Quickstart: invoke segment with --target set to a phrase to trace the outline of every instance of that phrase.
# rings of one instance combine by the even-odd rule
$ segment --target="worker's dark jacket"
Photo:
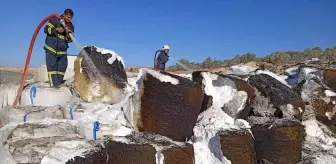
[[[67,39],[65,29],[63,33],[58,33],[55,28],[58,27],[62,27],[62,26],[59,19],[55,18],[51,18],[53,19],[50,19],[47,25],[46,27],[45,25],[44,31],[47,35],[45,41],[44,49],[45,49],[47,53],[50,53],[56,55],[66,55],[68,47],[68,43],[72,42],[69,36]],[[72,23],[67,23],[67,28],[73,32],[74,32],[74,27]]]
[[[163,51],[160,51],[160,52],[157,58],[157,69],[162,70],[166,69],[165,68],[165,65],[168,60],[169,60],[169,56]]]

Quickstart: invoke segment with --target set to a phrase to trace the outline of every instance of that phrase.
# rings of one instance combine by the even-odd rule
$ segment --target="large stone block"
[[[57,105],[55,106],[48,107],[38,106],[29,106],[17,107],[13,108],[9,106],[5,107],[0,110],[0,123],[1,121],[3,125],[5,125],[11,122],[14,123],[32,122],[40,121],[41,120],[47,118],[60,119],[64,119],[63,113],[61,107],[62,106]]]
[[[98,101],[114,104],[123,99],[123,95],[127,94],[125,90],[128,86],[127,76],[125,71],[123,59],[119,55],[112,51],[93,46],[86,46],[80,53],[74,63],[74,72],[75,70],[74,85],[76,90],[79,94],[82,99],[89,102]]]
[[[293,163],[297,163],[301,161],[302,153],[302,148],[304,136],[304,128],[302,124],[298,121],[294,119],[282,119],[262,117],[257,117],[251,116],[248,120],[252,127],[252,132],[255,139],[255,148],[258,161],[265,159],[275,164]]]
[[[310,104],[314,109],[313,110],[316,116],[317,121],[318,120],[329,127],[333,132],[336,132],[336,93],[334,92],[323,83],[323,81],[317,78],[313,78],[306,81],[300,86],[299,87],[302,94],[302,96],[303,100]]]
[[[168,149],[163,150],[162,153],[164,157],[164,164],[178,164],[176,163],[185,164],[194,164],[194,152],[192,144],[187,144],[183,146],[175,146],[171,147]]]
[[[36,90],[36,92],[35,96],[32,96],[32,88],[33,86],[26,87],[23,91],[20,100],[20,106],[32,105],[39,106],[48,106],[63,105],[70,101],[72,97],[72,94],[68,87],[62,87],[58,89],[52,88],[50,88],[48,84],[48,86],[39,85],[41,86],[36,85],[38,86],[35,86]]]
[[[186,164],[193,164],[193,152],[192,145],[188,144],[183,144],[179,145],[167,138],[162,136],[150,133],[134,133],[130,135],[125,137],[105,137],[102,142],[93,149],[82,154],[82,156],[77,156],[66,163],[69,164],[87,164],[91,163],[108,164],[156,164],[157,162],[161,162],[167,164],[173,164],[177,163]]]
[[[259,74],[251,76],[248,80],[248,83],[255,87],[258,92],[255,98],[252,103],[252,107],[254,108],[255,115],[266,116],[271,117],[275,116],[280,118],[285,117],[294,117],[300,120],[302,119],[302,115],[304,111],[305,107],[305,103],[297,93],[293,90],[276,79],[267,74]]]
[[[47,154],[57,141],[78,140],[83,139],[83,137],[78,135],[76,127],[72,124],[65,121],[58,122],[47,122],[36,124],[38,123],[31,123],[21,124],[17,125],[15,129],[11,132],[8,138],[6,143],[9,148],[11,154],[15,160],[19,163],[41,163],[42,158]]]
[[[232,162],[232,164],[254,164],[257,162],[256,155],[254,148],[254,140],[249,130],[245,129],[240,129],[242,130],[223,130],[217,133],[220,137],[221,150],[222,150],[224,156]]]
[[[34,78],[35,81],[40,82],[49,82],[48,73],[46,64],[41,64],[37,69]],[[76,56],[73,56],[67,55],[68,63],[66,71],[64,76],[64,80],[69,80],[73,78],[74,76],[74,61],[76,60]]]
[[[324,83],[330,87],[335,93],[336,91],[336,69],[325,69],[323,72],[323,77]]]
[[[184,141],[193,135],[193,128],[197,120],[197,117],[200,112],[203,96],[203,92],[201,86],[197,83],[185,78],[167,73],[146,69],[141,69],[141,77],[138,82],[139,86],[139,103],[136,107],[135,120],[136,128],[141,132],[153,132],[173,139],[177,141]]]

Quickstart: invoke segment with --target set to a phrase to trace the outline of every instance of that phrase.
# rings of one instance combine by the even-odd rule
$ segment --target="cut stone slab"
[[[174,146],[162,151],[162,153],[164,157],[164,164],[178,164],[176,163],[185,164],[194,164],[194,150],[192,144],[187,144],[184,146]]]
[[[272,107],[279,111],[275,112],[271,112],[275,114],[272,116],[280,117],[278,118],[286,117],[290,118],[291,117],[295,117],[295,118],[300,120],[302,119],[302,115],[305,109],[305,103],[297,93],[276,79],[266,74],[258,74],[252,76],[248,79],[248,83],[255,87],[260,94],[260,96],[261,96],[269,100],[268,104],[272,104]],[[251,106],[255,109],[253,110],[258,110],[258,107]]]
[[[124,91],[128,86],[127,76],[125,71],[123,59],[119,55],[114,52],[110,50],[103,49],[95,46],[86,46],[79,54],[76,59],[74,63],[74,70],[75,74],[74,79],[74,85],[75,89],[83,100],[90,102],[103,102],[107,103],[114,104],[122,100],[124,93]]]
[[[302,153],[302,148],[304,136],[304,126],[298,121],[294,119],[288,119],[286,118],[282,119],[262,117],[257,117],[251,116],[248,120],[252,127],[252,132],[255,139],[255,143],[254,144],[256,152],[257,158],[259,160],[265,159],[275,164],[293,163],[297,163],[301,161]]]
[[[83,154],[84,157],[78,156],[68,161],[67,164],[86,164],[94,162],[94,163],[109,164],[155,164],[159,161],[163,162],[166,164],[173,164],[177,162],[183,164],[193,164],[193,150],[191,145],[189,144],[178,145],[166,137],[155,134],[149,133],[134,133],[130,135],[125,137],[106,137],[93,149]]]
[[[61,108],[61,106],[57,105],[55,106],[48,107],[40,106],[29,106],[17,107],[13,108],[10,106],[5,107],[0,110],[0,122],[4,125],[8,124],[9,122],[18,123],[23,123],[24,121],[31,122],[39,121],[46,118],[60,119],[64,119],[63,114]]]
[[[219,105],[226,113],[232,117],[237,118],[247,118],[250,112],[250,107],[248,103],[249,101],[249,97],[255,92],[251,86],[248,90],[249,85],[248,83],[237,77],[226,75],[224,75],[202,71],[196,71],[192,73],[192,80],[202,85],[204,92],[204,98],[202,104],[201,112],[203,112],[213,105]]]
[[[198,114],[200,113],[204,92],[199,84],[188,79],[167,73],[146,69],[141,69],[141,77],[139,80],[140,87],[139,88],[139,103],[135,108],[135,123],[138,131],[143,132],[151,132],[166,136],[176,141],[185,141],[193,135],[193,128],[196,123]]]
[[[62,164],[66,163],[69,159],[71,159],[76,156],[93,148],[94,144],[94,142],[90,140],[70,140],[68,141],[59,141],[55,142],[55,143],[50,150],[48,150],[46,155],[42,158],[41,163],[42,164]]]
[[[332,89],[332,91],[336,92],[336,69],[325,69],[323,72],[323,79],[325,84]]]
[[[61,122],[43,123],[30,123],[20,124],[16,126],[16,127],[9,136],[6,143],[8,145],[10,152],[15,160],[19,163],[41,163],[42,158],[47,154],[57,141],[80,140],[84,138],[77,134],[76,127],[70,123],[68,123],[65,121],[59,121]]]
[[[217,133],[220,137],[221,150],[222,150],[224,156],[228,159],[234,164],[235,163],[250,164],[255,164],[257,161],[256,154],[254,148],[254,140],[251,133],[246,129],[243,129],[239,130],[223,130]]]
[[[318,120],[327,126],[334,132],[336,132],[336,93],[334,92],[323,83],[322,80],[315,78],[309,80],[304,82],[302,86],[300,86],[300,90],[302,94],[301,94],[303,99],[311,105],[316,116],[317,121]]]
[[[69,88],[65,87],[57,88],[59,89],[52,88],[41,85],[39,87],[37,84],[36,88],[36,92],[35,96],[31,96],[31,89],[33,86],[26,87],[22,92],[22,94],[20,100],[20,106],[26,106],[30,105],[39,106],[48,106],[63,105],[70,101],[72,97],[72,94]]]

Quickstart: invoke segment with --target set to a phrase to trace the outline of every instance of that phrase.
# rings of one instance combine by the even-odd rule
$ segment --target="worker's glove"
[[[74,33],[72,31],[67,28],[66,27],[66,32],[69,33]]]

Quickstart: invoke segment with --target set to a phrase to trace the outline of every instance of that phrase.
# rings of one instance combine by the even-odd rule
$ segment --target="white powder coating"
[[[292,115],[296,114],[295,113],[293,105],[289,104],[287,104],[286,108],[287,106],[287,111]]]
[[[45,87],[38,85],[36,85],[36,97],[32,97],[34,105],[39,106],[48,106],[61,105],[65,104],[72,98],[72,94],[68,87],[62,87],[58,89],[51,88],[49,87]],[[21,102],[21,106],[28,105],[32,105],[31,103],[30,94],[31,96],[30,90],[32,86],[23,90],[20,102]]]
[[[120,56],[115,52],[111,50],[106,49],[95,46],[96,47],[96,51],[102,54],[111,54],[112,56],[112,57],[108,59],[108,63],[111,64],[116,60],[116,59],[122,63],[125,68],[125,66],[124,61],[122,57]]]
[[[238,64],[240,65],[234,65],[230,67],[227,73],[230,73],[243,75],[248,74],[255,71],[258,68],[256,68],[242,64]]]
[[[0,164],[13,164],[17,163],[12,156],[9,150],[9,147],[6,143],[7,139],[10,135],[14,129],[15,129],[17,124],[13,123],[11,123],[1,128],[0,129],[0,159]]]
[[[73,140],[71,141],[64,141],[56,142],[54,146],[52,148],[48,153],[47,155],[42,158],[41,163],[42,164],[62,164],[67,162],[68,160],[72,159],[77,156],[82,156],[82,152],[83,153],[86,151],[90,150],[93,146],[85,141],[79,141]]]
[[[178,76],[186,78],[190,80],[192,80],[192,74],[177,74]]]
[[[268,70],[259,70],[255,73],[258,74],[267,74],[272,77],[276,79],[290,88],[292,87],[289,85],[288,84],[286,81],[286,79],[289,77],[284,75],[279,75],[272,72]]]
[[[79,133],[89,139],[92,139],[92,130],[94,121],[99,121],[101,129],[97,133],[97,138],[101,138],[103,135],[122,136],[129,135],[132,131],[130,127],[133,122],[126,115],[125,111],[132,112],[132,109],[127,109],[130,108],[129,104],[131,100],[130,97],[126,97],[124,100],[117,104],[109,105],[101,103],[91,104],[92,103],[82,104],[82,105],[85,110],[83,114],[81,114],[79,118],[73,118],[79,121]],[[121,106],[124,110],[124,113],[121,109]]]
[[[336,96],[336,93],[332,91],[328,90],[323,91],[325,92],[326,96],[331,97],[332,97]]]
[[[330,120],[332,120],[332,118],[335,113],[335,111],[333,112],[327,112],[326,111],[325,116],[328,116],[326,117]]]
[[[303,122],[304,127],[305,125],[306,136],[303,147],[304,147],[305,151],[303,151],[303,152],[305,156],[305,153],[308,158],[316,158],[311,161],[317,164],[324,163],[328,164],[329,163],[333,163],[335,162],[331,162],[336,160],[336,139],[333,135],[331,131],[324,125],[313,118],[313,119],[308,120]]]
[[[312,68],[304,67],[303,69],[302,67],[299,73],[298,80],[297,78],[297,83],[299,83],[304,80],[308,81],[310,79],[316,77],[321,79],[322,75],[321,72],[316,69]]]
[[[159,151],[155,154],[156,160],[156,164],[164,164],[164,156],[162,152],[160,151]]]
[[[195,154],[195,164],[227,164],[232,163],[224,157],[221,150],[220,146],[219,137],[215,134],[220,130],[237,130],[245,128],[249,130],[250,126],[245,120],[238,119],[234,119],[228,115],[220,108],[213,106],[207,110],[199,115],[198,122],[194,128],[194,134],[197,140],[193,145]]]
[[[5,84],[7,85],[2,84],[0,87],[0,109],[6,106],[11,106],[13,104],[17,94],[17,91],[19,87],[19,85],[11,84]],[[19,103],[18,104],[19,106]]]
[[[236,90],[230,86],[225,85],[223,86],[216,87],[212,85],[212,81],[215,80],[217,80],[219,76],[217,74],[213,74],[209,72],[202,72],[201,74],[203,78],[203,81],[202,81],[205,86],[205,88],[204,89],[206,94],[210,96],[213,96],[213,104],[214,106],[223,107],[223,105],[233,99],[234,95],[236,92]]]
[[[249,123],[244,120],[239,119],[235,119],[231,117],[221,109],[224,105],[228,103],[235,98],[242,97],[247,98],[247,93],[243,91],[239,92],[227,81],[220,81],[221,76],[207,72],[202,72],[201,75],[203,78],[202,82],[205,86],[204,90],[206,94],[213,97],[213,105],[208,109],[202,113],[198,117],[198,121],[193,130],[196,140],[193,145],[194,149],[195,157],[195,164],[229,164],[232,162],[224,157],[221,150],[220,139],[218,135],[215,135],[221,130],[236,130],[244,128],[249,129],[250,127]],[[236,110],[239,111],[243,109],[245,105],[244,103],[238,106],[234,105],[228,107],[237,108]],[[213,82],[217,80],[228,84],[219,84],[219,86],[214,86]],[[228,110],[234,110],[233,108]]]
[[[248,100],[248,96],[247,92],[243,91],[238,91],[238,93],[236,97],[236,98],[240,98],[242,100],[240,101],[245,103],[242,103],[241,103],[239,107],[238,108],[237,113],[241,111],[245,108],[247,100]]]
[[[293,67],[291,67],[285,70],[285,72],[289,74],[289,75],[293,75],[297,73],[298,73],[299,69],[299,67],[297,66]]]
[[[138,78],[138,80],[141,80],[142,76],[146,73],[147,73],[151,75],[156,78],[162,82],[169,82],[174,85],[178,85],[179,84],[179,80],[170,76],[162,74],[160,72],[153,70],[145,68],[141,68],[139,71]]]

